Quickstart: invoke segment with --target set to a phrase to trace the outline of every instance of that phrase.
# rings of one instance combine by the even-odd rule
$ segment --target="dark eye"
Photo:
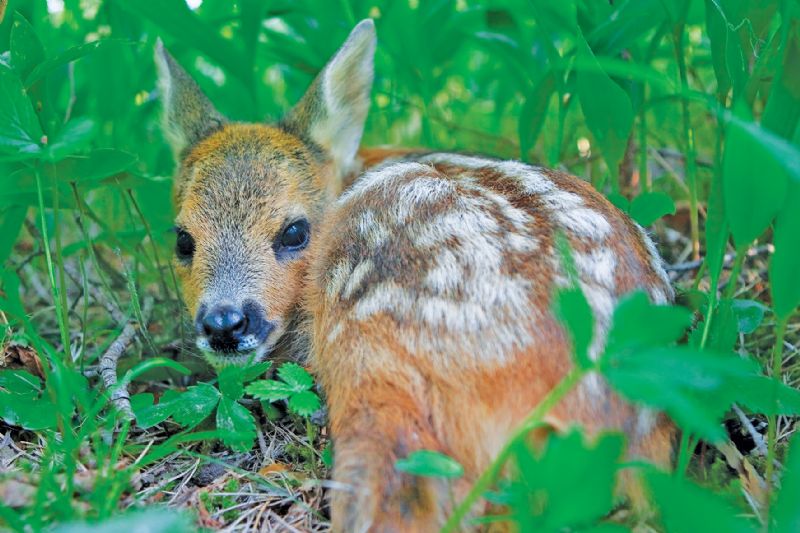
[[[190,260],[194,254],[195,248],[195,243],[193,238],[189,233],[184,230],[179,228],[177,231],[176,248],[176,254],[179,259],[184,260]]]
[[[309,225],[307,221],[303,219],[292,223],[285,228],[280,238],[280,246],[285,249],[294,250],[299,250],[303,248],[307,245],[309,238]]]

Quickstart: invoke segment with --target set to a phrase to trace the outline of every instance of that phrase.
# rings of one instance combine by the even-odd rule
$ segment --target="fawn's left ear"
[[[313,142],[325,150],[335,166],[337,178],[341,178],[351,168],[360,143],[369,106],[373,77],[373,61],[376,43],[375,27],[371,19],[362,20],[354,29],[346,41],[317,77],[303,97],[282,121],[282,126],[292,133]]]

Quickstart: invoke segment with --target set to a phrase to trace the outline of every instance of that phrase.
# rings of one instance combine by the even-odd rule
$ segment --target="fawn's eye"
[[[190,260],[194,254],[195,248],[195,243],[193,238],[189,233],[184,230],[179,228],[177,229],[176,252],[177,257],[182,260]]]
[[[309,224],[305,219],[301,219],[290,224],[285,228],[280,238],[280,247],[287,250],[292,251],[301,250],[308,244],[309,238]]]

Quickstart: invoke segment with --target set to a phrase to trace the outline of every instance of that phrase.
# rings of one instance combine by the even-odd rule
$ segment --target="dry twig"
[[[138,329],[145,325],[137,323],[136,318],[131,318],[126,324],[119,336],[114,340],[102,356],[99,365],[99,371],[106,389],[112,390],[111,399],[126,419],[132,419],[133,415],[130,403],[130,396],[125,383],[117,387],[117,369],[118,361],[135,337]],[[151,298],[146,296],[142,310],[142,318],[147,322],[153,303]]]

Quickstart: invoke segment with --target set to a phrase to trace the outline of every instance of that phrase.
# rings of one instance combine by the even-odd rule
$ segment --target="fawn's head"
[[[156,59],[164,108],[164,128],[178,161],[174,189],[177,217],[175,267],[182,284],[184,298],[195,322],[198,345],[213,365],[238,364],[270,354],[296,319],[306,270],[305,249],[314,236],[326,203],[340,192],[342,179],[353,165],[368,110],[373,74],[375,35],[373,21],[366,20],[358,24],[297,105],[277,125],[230,123],[217,111],[195,83],[161,45],[157,44]]]

